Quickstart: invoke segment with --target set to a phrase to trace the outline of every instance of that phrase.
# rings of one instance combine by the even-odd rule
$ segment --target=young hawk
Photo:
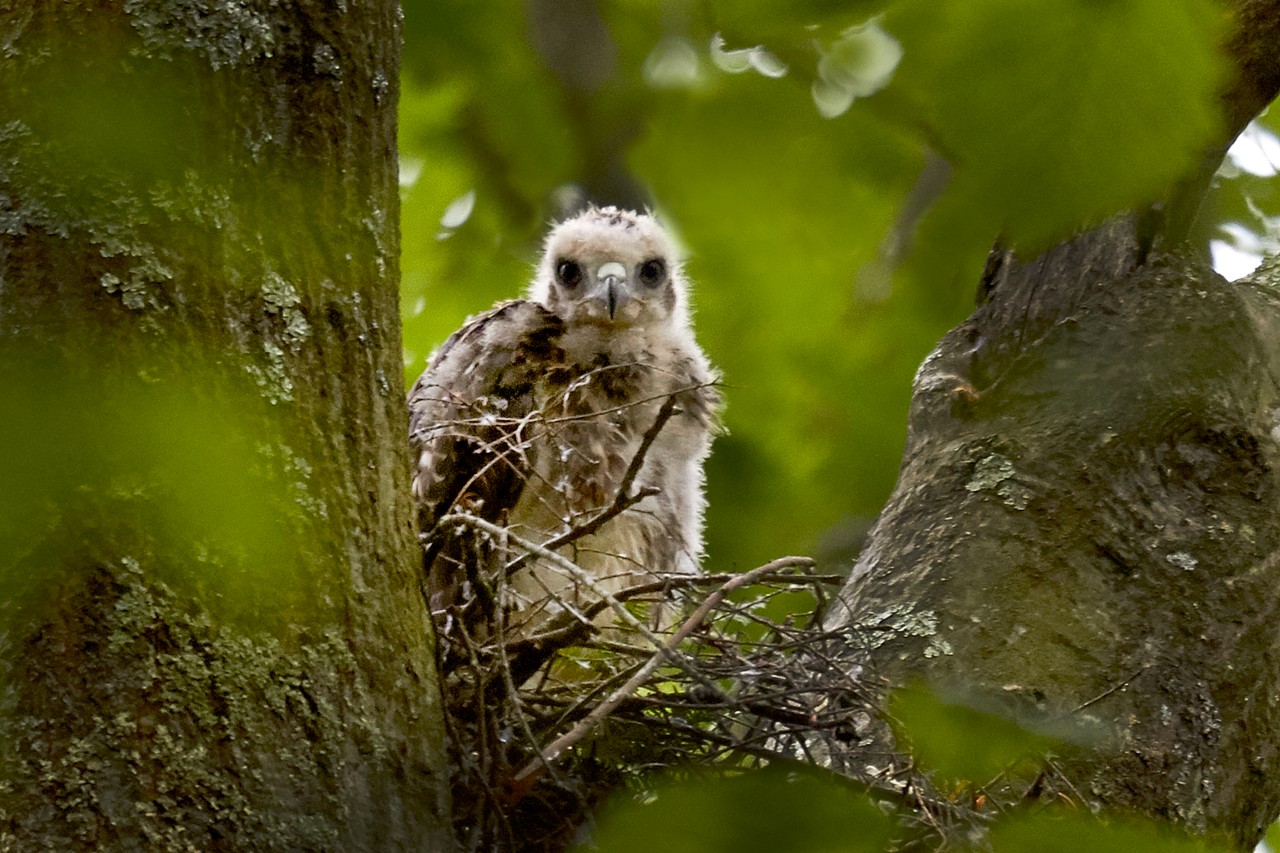
[[[505,583],[505,627],[509,638],[527,637],[554,615],[599,600],[599,595],[546,555],[528,557],[511,572],[512,560],[527,552],[499,536],[463,535],[461,526],[436,524],[447,513],[466,512],[506,528],[516,536],[542,545],[572,530],[579,537],[557,549],[611,593],[654,579],[653,573],[697,573],[702,549],[703,467],[717,423],[717,374],[694,339],[690,318],[689,288],[669,237],[652,217],[610,207],[592,208],[552,228],[526,299],[506,302],[468,321],[443,344],[409,394],[411,441],[417,463],[413,484],[427,556],[428,587],[437,613],[462,601],[495,604],[490,596]],[[652,492],[614,516],[602,516],[618,499],[646,490]]]

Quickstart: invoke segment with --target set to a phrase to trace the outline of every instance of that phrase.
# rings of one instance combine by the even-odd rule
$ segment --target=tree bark
[[[1250,850],[1280,810],[1280,760],[1275,735],[1280,722],[1280,646],[1275,628],[1280,589],[1280,266],[1273,262],[1246,281],[1227,283],[1197,258],[1149,250],[1149,218],[1123,217],[1029,261],[994,251],[983,282],[983,304],[941,342],[917,373],[901,476],[829,621],[889,684],[924,683],[1044,724],[1073,720],[1090,734],[1064,748],[1053,768],[1080,800],[1165,819]],[[1241,2],[1236,10],[1241,29],[1232,43],[1239,72],[1224,100],[1229,139],[1277,93],[1275,29],[1280,13],[1275,2]],[[1207,177],[1174,191],[1155,246],[1173,246],[1186,226],[1187,192],[1204,190]],[[1034,797],[1040,782],[1028,777],[1018,793]]]
[[[1032,718],[1078,717],[1106,731],[1096,748],[1079,750],[1062,765],[1075,787],[1096,804],[1122,807],[1227,836],[1249,850],[1280,808],[1275,731],[1280,717],[1280,659],[1272,620],[1280,601],[1280,526],[1274,509],[1280,497],[1280,301],[1272,290],[1278,269],[1233,286],[1192,262],[1167,259],[1124,271],[1123,255],[1058,264],[1047,258],[1038,282],[994,300],[943,341],[917,377],[904,471],[844,594],[843,625],[891,684],[922,678],[947,691],[957,684],[1003,697]]]
[[[0,845],[6,849],[451,850],[439,701],[428,615],[419,590],[409,497],[398,312],[398,203],[395,114],[399,56],[399,8],[394,0],[240,3],[134,0],[98,3],[31,0],[0,12],[0,385],[7,410],[0,431],[0,564],[6,597],[0,612],[0,761]]]

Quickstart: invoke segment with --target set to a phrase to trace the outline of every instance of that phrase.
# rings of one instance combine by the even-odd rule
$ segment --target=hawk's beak
[[[624,285],[627,275],[626,268],[619,262],[609,262],[602,265],[597,272],[597,277],[603,287],[603,295],[611,321],[615,317],[617,312],[628,299],[628,295]]]

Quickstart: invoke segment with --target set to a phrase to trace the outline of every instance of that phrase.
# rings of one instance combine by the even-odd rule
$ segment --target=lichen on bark
[[[9,596],[0,614],[1,737],[0,842],[50,849],[448,849],[447,794],[429,619],[416,582],[402,393],[386,377],[399,377],[394,87],[374,85],[397,76],[399,13],[394,1],[353,5],[131,0],[114,6],[39,2],[0,12],[4,43],[0,171],[0,389],[20,415],[0,422],[0,480],[19,485],[0,498],[0,575]],[[313,65],[318,31],[341,67],[343,87]]]
[[[1280,390],[1280,299],[1267,284],[1274,270],[1231,284],[1186,256],[1154,256],[1138,264],[1123,223],[1081,236],[1113,248],[1066,244],[1034,262],[1013,264],[990,283],[989,300],[942,342],[917,383],[904,470],[831,621],[891,684],[925,683],[1016,701],[1032,719],[1092,722],[1095,735],[1088,743],[1064,744],[1054,764],[1093,806],[1138,811],[1251,848],[1280,807],[1275,730],[1280,721],[1280,654],[1268,615],[1280,604],[1280,527],[1273,509],[1280,498],[1280,439],[1274,426]],[[932,614],[936,631],[905,630],[897,613]],[[1131,261],[1080,267],[1055,257],[1083,253]]]

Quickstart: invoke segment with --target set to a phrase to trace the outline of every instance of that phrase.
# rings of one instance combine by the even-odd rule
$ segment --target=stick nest
[[[789,556],[740,575],[656,576],[654,582],[600,598],[588,606],[566,607],[560,620],[534,637],[504,642],[500,606],[493,606],[489,620],[477,620],[474,601],[461,601],[436,614],[451,760],[455,824],[464,850],[562,850],[604,797],[623,786],[641,786],[656,771],[686,773],[738,771],[780,759],[825,765],[870,733],[873,697],[858,668],[831,653],[838,640],[820,628],[818,617],[837,576],[816,574],[809,559]],[[684,615],[662,632],[644,625],[647,609],[675,600]],[[633,612],[635,625],[620,617],[602,629],[599,614],[620,607]],[[479,535],[493,535],[487,522],[450,515],[449,522],[467,524]]]

